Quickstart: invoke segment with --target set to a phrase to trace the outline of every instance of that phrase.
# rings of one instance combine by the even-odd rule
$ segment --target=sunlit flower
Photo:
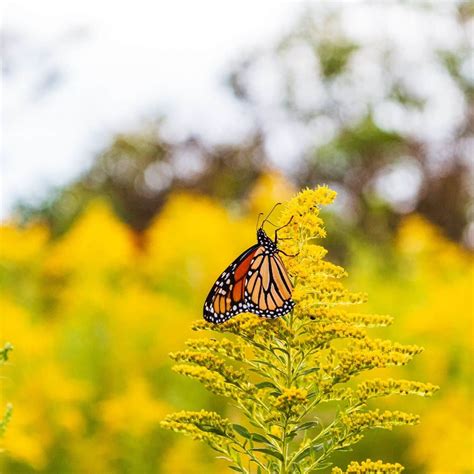
[[[404,468],[401,464],[397,463],[385,463],[381,461],[372,461],[368,458],[367,460],[359,463],[354,461],[350,463],[347,467],[345,471],[337,467],[332,469],[331,474],[398,474],[402,472]]]
[[[253,314],[239,315],[219,325],[200,320],[192,326],[195,331],[211,331],[233,335],[236,341],[192,339],[187,342],[188,349],[170,355],[178,363],[172,368],[177,372],[198,381],[215,394],[230,398],[249,423],[249,428],[239,424],[231,425],[237,436],[229,436],[224,428],[203,428],[197,412],[183,412],[168,416],[161,425],[165,428],[179,431],[206,442],[225,457],[238,472],[244,462],[272,471],[292,472],[294,464],[306,472],[325,467],[333,452],[351,447],[363,438],[366,431],[376,428],[391,430],[394,426],[416,425],[420,416],[396,410],[368,410],[365,403],[370,399],[390,395],[430,395],[437,390],[436,386],[413,381],[389,379],[362,382],[356,389],[342,385],[362,373],[372,370],[404,365],[422,351],[422,347],[369,337],[366,328],[388,326],[392,319],[386,316],[351,313],[350,308],[365,301],[365,294],[348,291],[340,280],[347,275],[344,269],[325,261],[326,249],[314,243],[326,235],[319,213],[320,207],[333,201],[335,193],[325,186],[314,190],[303,190],[284,206],[280,217],[282,250],[290,255],[285,260],[295,285],[292,297],[296,303],[295,310],[276,320],[265,319]],[[317,404],[338,400],[341,404],[332,422],[315,432],[310,431],[322,423],[314,414]],[[401,466],[368,461],[362,465],[355,463],[348,468],[348,472],[366,472],[380,468],[382,472],[400,472]],[[233,440],[222,447],[213,433]],[[266,457],[266,465],[254,453],[263,453]],[[204,416],[219,418],[219,414],[206,412]],[[293,442],[300,432],[303,436],[295,446]],[[248,439],[252,441],[251,450],[246,448]],[[230,361],[239,362],[239,369],[232,365]]]

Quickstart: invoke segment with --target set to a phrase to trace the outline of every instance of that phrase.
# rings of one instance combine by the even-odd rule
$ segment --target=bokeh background
[[[302,187],[326,183],[338,192],[338,199],[325,213],[329,259],[348,268],[350,288],[370,294],[366,310],[395,316],[394,324],[379,335],[424,346],[426,350],[411,366],[395,371],[399,376],[440,384],[441,390],[431,400],[391,399],[380,403],[422,413],[419,427],[369,435],[353,452],[338,456],[337,463],[368,458],[402,462],[410,473],[467,473],[473,471],[473,285],[474,211],[473,203],[474,3],[469,1],[397,2],[145,2],[69,2],[16,0],[7,6],[1,34],[3,51],[2,198],[0,239],[1,340],[15,347],[1,374],[2,409],[10,401],[15,409],[2,442],[2,473],[221,473],[225,469],[207,448],[157,427],[160,419],[171,410],[208,408],[226,413],[224,402],[171,371],[167,353],[182,348],[192,321],[201,317],[202,303],[217,274],[240,252],[255,241],[255,216]]]

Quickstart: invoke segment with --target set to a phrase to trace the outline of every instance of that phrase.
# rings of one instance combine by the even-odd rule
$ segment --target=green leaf
[[[259,389],[266,388],[273,388],[277,390],[279,390],[277,386],[273,383],[269,381],[264,381],[257,384],[256,383],[256,387]]]
[[[297,463],[302,460],[314,453],[318,451],[323,447],[322,443],[318,444],[309,446],[306,448],[300,453],[298,455],[292,462]]]
[[[244,426],[237,424],[232,424],[232,428],[239,434],[243,437],[247,439],[251,439],[251,435],[247,428]]]
[[[296,427],[294,431],[298,431],[305,430],[309,429],[314,428],[320,425],[320,422],[318,421],[308,421]]]
[[[284,458],[283,458],[282,454],[277,451],[271,449],[265,448],[253,448],[252,451],[255,451],[263,453],[276,458],[282,462],[284,462]]]
[[[278,347],[273,346],[272,349],[274,352],[279,351],[283,353],[287,356],[289,356],[289,352],[286,349]]]
[[[251,439],[254,441],[269,444],[267,445],[272,445],[272,443],[264,436],[258,433],[252,433],[251,435]]]
[[[325,463],[318,465],[314,470],[314,471],[318,471],[324,469],[328,468],[326,467],[330,467],[334,464],[331,462],[325,462]]]
[[[279,442],[280,442],[281,439],[277,436],[270,433],[267,433],[268,436],[274,439]]]
[[[250,362],[252,362],[264,365],[271,367],[273,367],[273,364],[265,360],[261,359],[255,359]],[[252,370],[254,370],[253,368]]]
[[[213,426],[207,425],[196,425],[200,430],[205,432],[209,432],[222,436],[227,436],[227,434],[221,430]]]
[[[243,473],[244,472],[245,472],[242,468],[235,466],[227,466],[231,469],[235,471]]]
[[[310,446],[306,448],[291,462],[296,463],[297,463],[301,461],[307,457],[311,454],[312,448],[311,446]]]
[[[298,374],[298,377],[307,375],[315,372],[320,370],[320,368],[318,367],[312,367],[314,368],[307,369]]]

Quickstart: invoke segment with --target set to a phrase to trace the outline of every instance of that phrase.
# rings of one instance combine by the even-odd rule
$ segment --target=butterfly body
[[[279,255],[280,251],[277,246],[277,235],[274,242],[263,229],[259,228],[257,232],[257,243],[244,252],[222,273],[213,286],[204,304],[204,319],[213,323],[222,323],[236,315],[245,312],[253,313],[263,317],[273,319],[285,315],[293,309],[294,303],[291,298],[292,285],[284,265]]]

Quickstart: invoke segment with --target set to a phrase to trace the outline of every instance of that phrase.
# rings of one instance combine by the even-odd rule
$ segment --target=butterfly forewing
[[[204,319],[213,323],[221,323],[240,313],[246,311],[245,304],[245,284],[248,271],[255,254],[261,245],[257,244],[248,249],[229,265],[219,277],[211,289],[204,305]]]

